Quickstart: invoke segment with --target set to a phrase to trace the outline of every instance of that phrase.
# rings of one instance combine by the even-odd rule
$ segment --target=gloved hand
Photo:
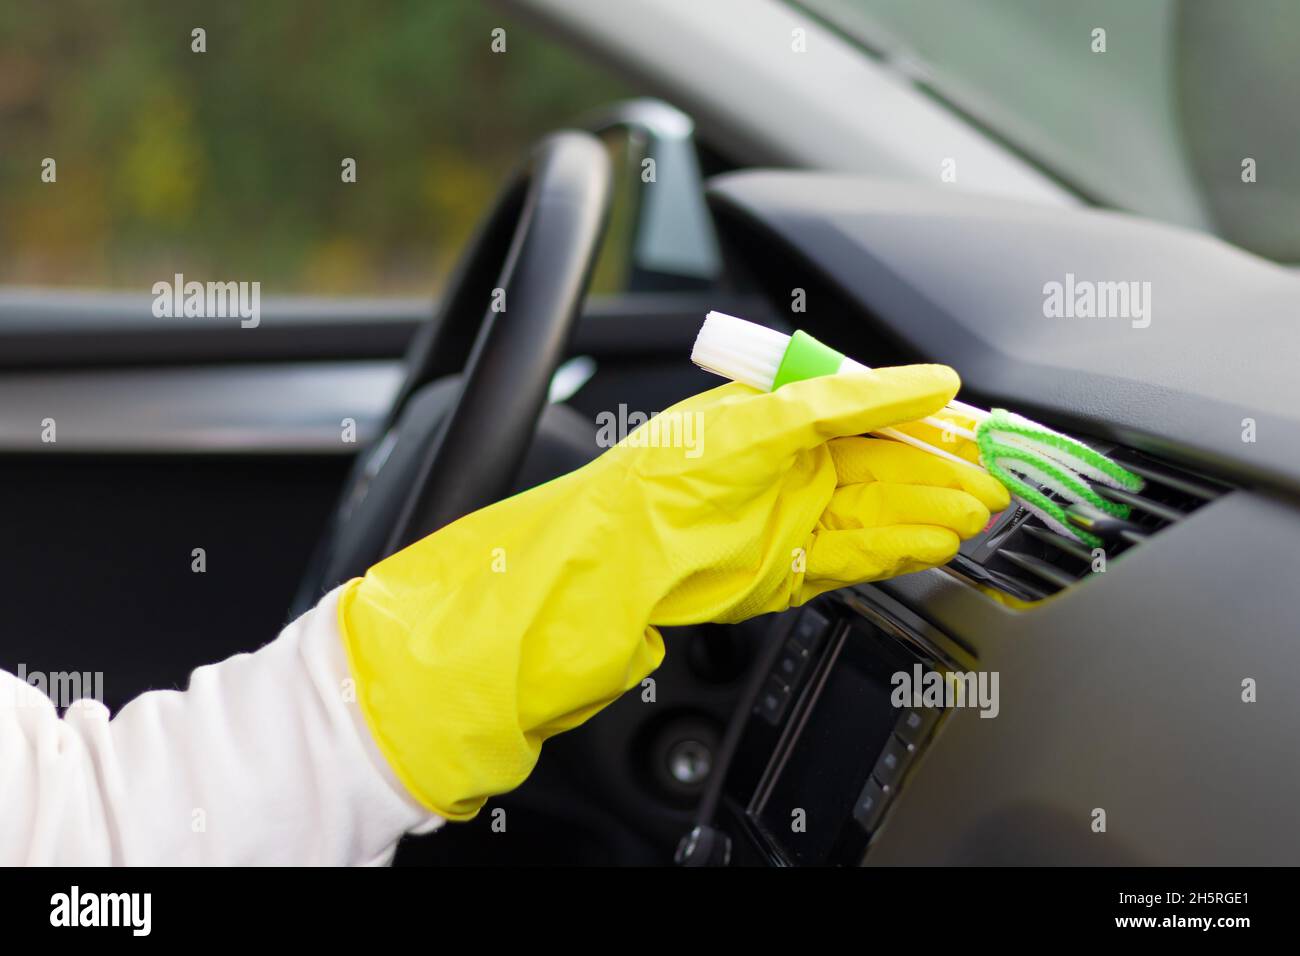
[[[948,452],[978,465],[980,461],[980,452],[976,443],[953,432],[919,421],[894,426],[897,430],[922,440],[934,447]],[[930,417],[949,422],[966,431],[974,431],[976,424],[974,420],[957,412],[944,409]]]
[[[667,437],[691,415],[697,441],[647,448],[648,424],[581,469],[457,521],[378,564],[345,587],[338,613],[361,705],[380,748],[411,793],[430,810],[451,820],[472,817],[488,797],[515,788],[532,770],[544,739],[581,723],[651,673],[665,652],[656,626],[733,621],[798,605],[829,589],[942,564],[954,556],[961,536],[974,534],[1009,500],[1002,486],[979,470],[944,461],[898,443],[852,436],[934,413],[957,393],[959,378],[944,366],[912,366],[789,383],[770,395],[733,383],[693,397],[661,414],[657,433]]]

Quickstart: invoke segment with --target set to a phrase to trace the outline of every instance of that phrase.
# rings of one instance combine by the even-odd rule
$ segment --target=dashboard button
[[[939,717],[939,711],[934,708],[908,709],[901,715],[895,728],[895,733],[905,742],[916,748],[928,735],[933,728]]]
[[[783,649],[773,667],[773,675],[789,686],[795,685],[802,674],[809,659],[808,652],[799,646],[792,639]]]
[[[823,638],[830,625],[829,619],[817,611],[811,608],[804,611],[795,625],[789,643],[811,653],[815,651]]]
[[[754,710],[767,722],[774,725],[778,723],[784,714],[790,695],[790,689],[777,678],[773,677],[768,679],[759,694]]]
[[[901,775],[910,757],[910,747],[898,738],[892,736],[878,758],[872,776],[883,785],[894,787]]]
[[[867,831],[874,831],[879,824],[893,791],[874,780],[869,778],[856,803],[853,813],[854,819]]]

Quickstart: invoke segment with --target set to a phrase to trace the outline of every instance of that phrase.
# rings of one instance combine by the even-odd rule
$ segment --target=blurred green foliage
[[[20,0],[0,5],[0,283],[140,288],[178,271],[199,278],[261,280],[267,292],[425,292],[441,277],[512,168],[535,138],[597,105],[629,95],[620,84],[534,28],[476,0],[223,0],[219,3],[164,0],[106,3],[101,0]],[[57,161],[57,183],[43,183],[39,173],[46,156]],[[357,183],[340,181],[345,156],[357,161]],[[206,53],[191,52],[191,30],[206,29]],[[506,29],[506,52],[492,52],[492,30]]]

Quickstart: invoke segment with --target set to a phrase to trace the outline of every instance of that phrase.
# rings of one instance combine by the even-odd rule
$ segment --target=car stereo
[[[914,706],[910,695],[895,691],[919,674],[951,671],[957,666],[950,641],[875,588],[860,588],[818,600],[780,621],[783,630],[769,649],[764,669],[752,685],[752,698],[727,768],[716,813],[729,839],[732,862],[801,865],[860,863],[904,786],[905,781],[946,713],[942,708]]]

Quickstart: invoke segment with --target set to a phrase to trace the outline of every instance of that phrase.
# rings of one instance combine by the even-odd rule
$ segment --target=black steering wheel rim
[[[436,315],[418,330],[406,354],[406,376],[388,413],[381,436],[395,427],[414,395],[432,382],[461,373],[460,393],[420,456],[415,477],[381,553],[340,553],[335,540],[363,478],[368,453],[363,452],[346,483],[339,508],[309,568],[294,609],[301,613],[329,588],[363,572],[370,564],[468,513],[502,498],[511,488],[547,399],[551,377],[563,358],[584,299],[608,215],[612,180],[609,156],[600,141],[588,133],[566,130],[549,135],[538,143],[508,183],[460,261]]]

